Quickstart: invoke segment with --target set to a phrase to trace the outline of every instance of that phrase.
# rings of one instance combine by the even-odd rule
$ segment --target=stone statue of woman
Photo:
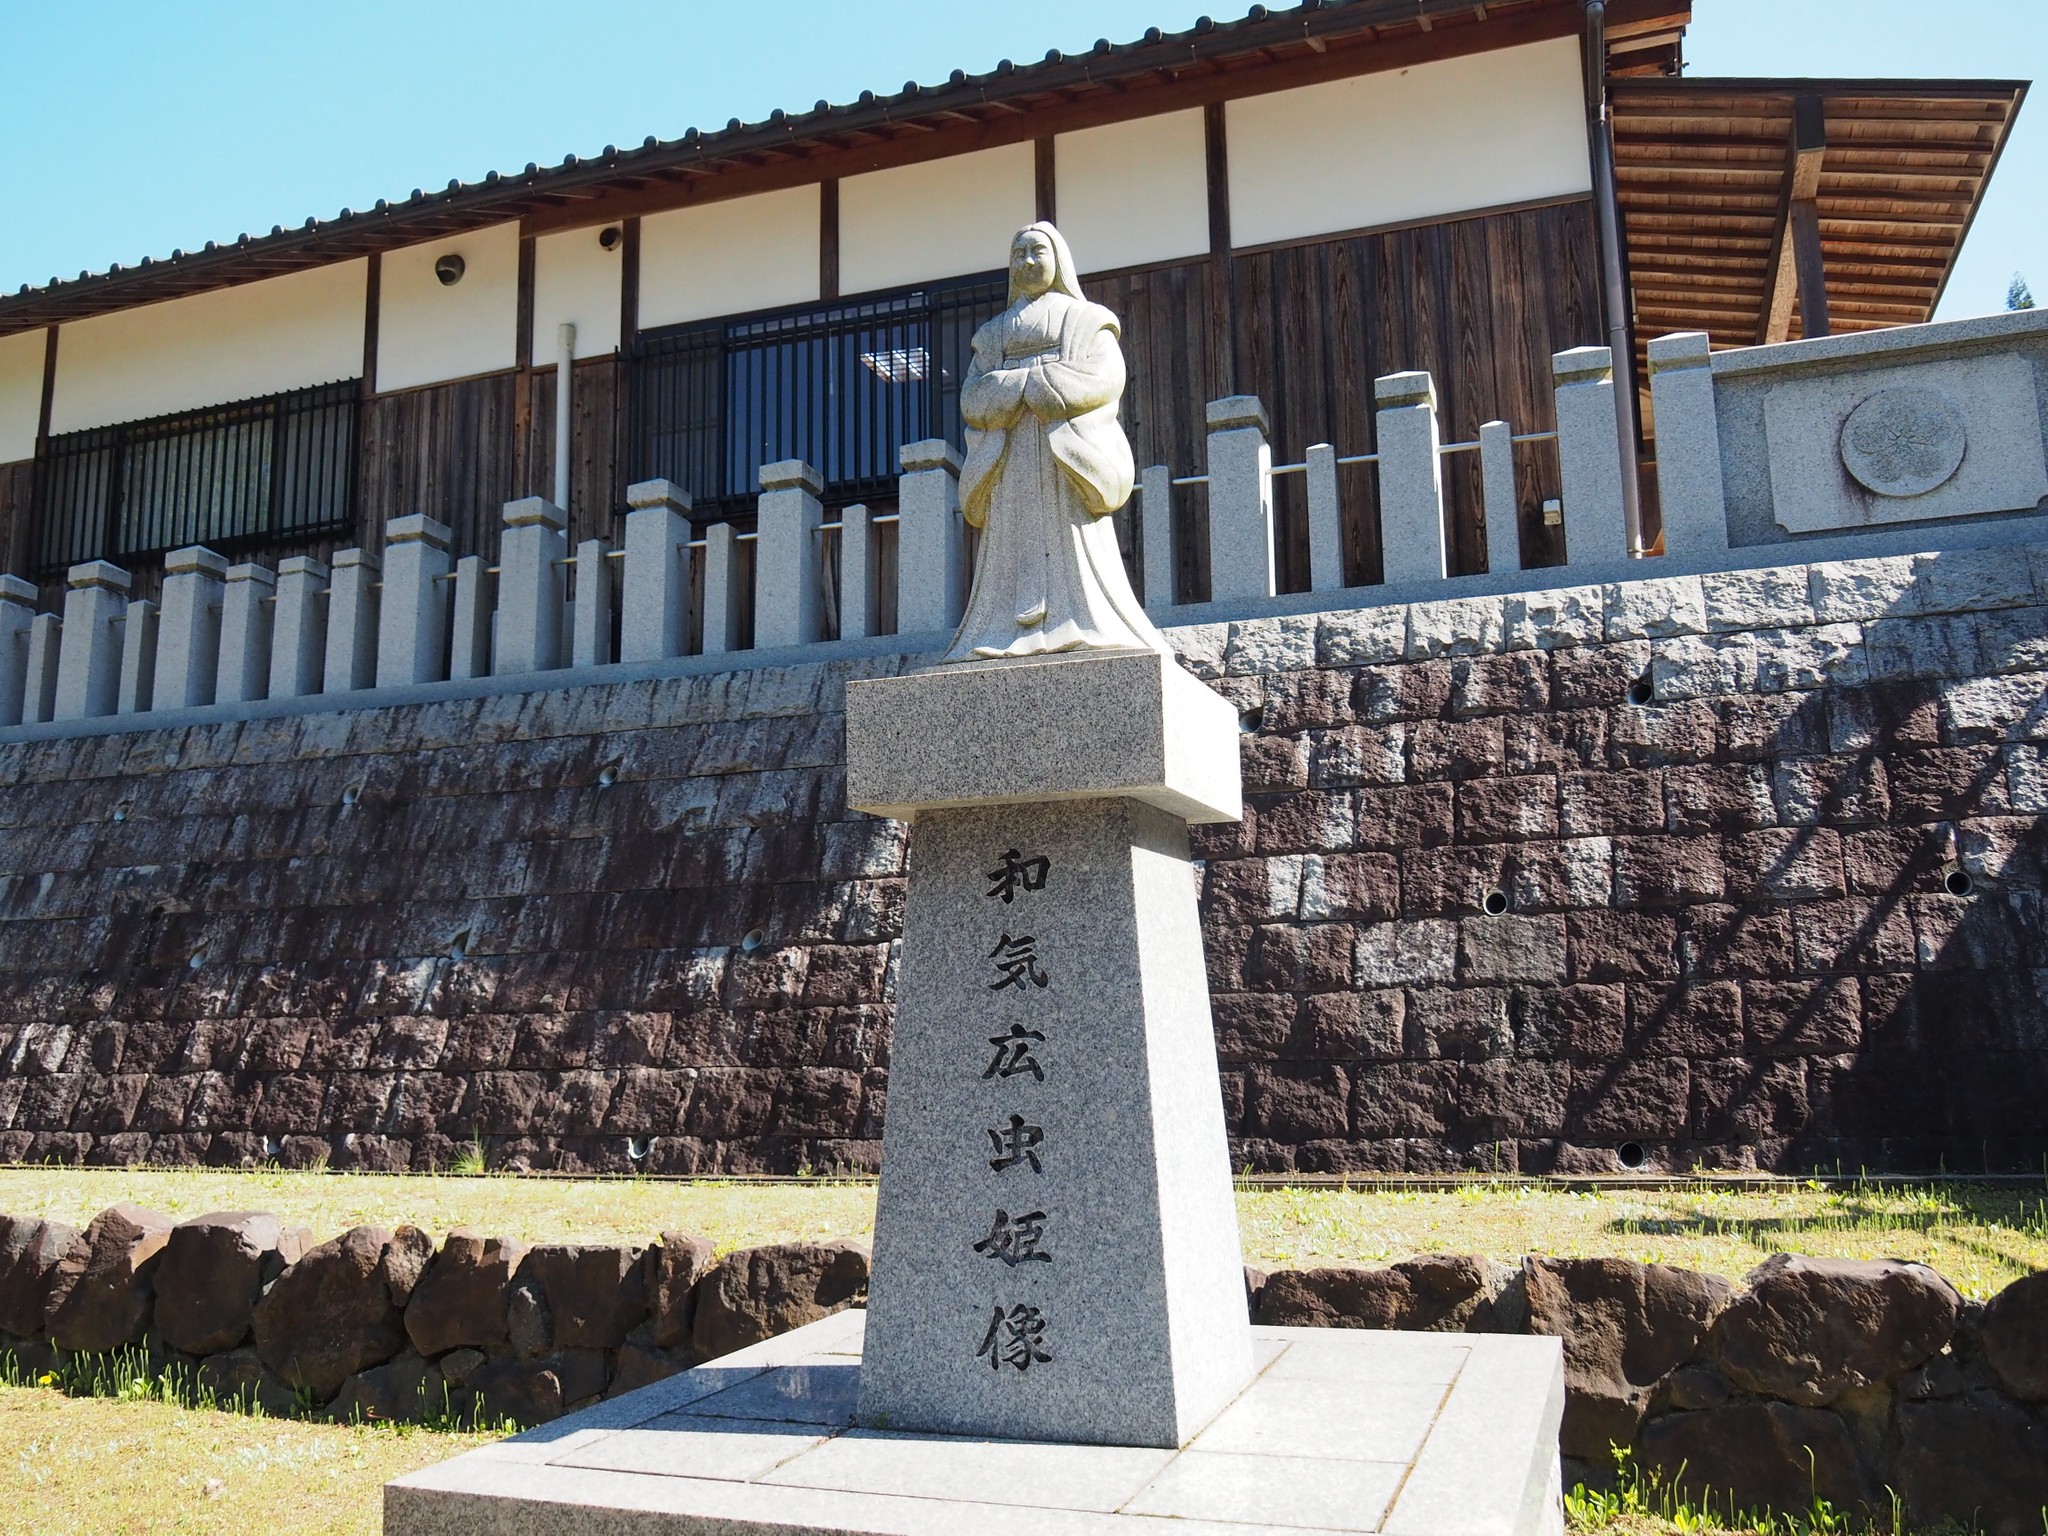
[[[968,449],[961,479],[962,515],[981,532],[970,602],[945,661],[960,662],[1090,649],[1146,648],[1170,653],[1167,642],[1146,617],[1129,584],[1110,517],[1132,494],[1133,455],[1117,416],[1126,376],[1115,315],[1083,298],[1067,242],[1049,222],[1021,229],[1010,246],[1008,308],[977,331],[960,398]]]

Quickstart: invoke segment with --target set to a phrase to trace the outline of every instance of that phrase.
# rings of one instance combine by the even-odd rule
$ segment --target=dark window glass
[[[751,513],[762,464],[801,458],[821,471],[832,503],[892,496],[900,446],[937,435],[959,442],[958,391],[974,330],[1004,308],[1007,278],[999,274],[801,310],[645,331],[636,342],[634,479],[666,477],[690,490],[700,518],[738,517]]]
[[[199,542],[226,551],[350,530],[359,386],[354,380],[230,405],[52,437],[37,474],[37,568],[46,574],[95,557],[121,563]]]

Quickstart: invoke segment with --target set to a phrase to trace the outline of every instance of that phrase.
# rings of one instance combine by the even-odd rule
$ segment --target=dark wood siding
[[[23,460],[0,465],[0,572],[26,575],[30,565],[30,532],[34,475],[34,460]]]
[[[1297,463],[1310,444],[1330,441],[1345,455],[1371,452],[1375,442],[1373,380],[1392,373],[1427,369],[1436,383],[1445,441],[1473,442],[1483,421],[1504,418],[1519,433],[1553,428],[1552,353],[1601,341],[1591,204],[1571,203],[1252,252],[1231,261],[1227,307],[1215,266],[1205,260],[1090,276],[1085,291],[1121,316],[1130,378],[1122,414],[1139,466],[1164,463],[1179,477],[1205,468],[1205,403],[1226,393],[1257,394],[1270,414],[1275,463]],[[1560,493],[1553,445],[1519,446],[1522,555],[1532,565],[1556,564],[1562,556],[1560,531],[1542,525],[1541,502]],[[1347,580],[1375,582],[1380,574],[1374,467],[1360,464],[1340,470]],[[1452,571],[1487,568],[1477,454],[1446,460]],[[1286,592],[1308,587],[1305,486],[1300,476],[1275,480],[1279,583]],[[1198,487],[1176,491],[1179,591],[1186,600],[1208,592],[1205,497]],[[1217,357],[1214,318],[1227,310],[1232,316],[1230,359]]]
[[[355,543],[374,549],[382,546],[384,525],[390,518],[422,512],[451,526],[455,553],[495,556],[502,504],[525,492],[514,484],[514,373],[507,372],[383,395],[370,400],[364,411],[357,529],[353,539],[335,542],[333,548]]]
[[[626,424],[616,420],[615,404],[619,399],[619,364],[614,356],[581,361],[574,365],[574,394],[571,417],[571,540],[600,537],[615,545],[623,537],[624,481],[619,477]],[[535,368],[531,380],[532,406],[526,447],[530,486],[516,494],[553,495],[556,368]]]
[[[1473,442],[1483,421],[1504,418],[1518,433],[1554,427],[1550,358],[1554,352],[1599,342],[1597,273],[1590,203],[1573,203],[1270,250],[1233,261],[1237,388],[1262,398],[1271,417],[1276,462],[1298,462],[1307,445],[1330,441],[1345,455],[1370,451],[1374,441],[1373,379],[1398,372],[1427,369],[1435,382],[1445,441]],[[1477,454],[1459,454],[1446,461],[1452,571],[1482,571],[1487,565]],[[1562,557],[1559,531],[1542,527],[1541,501],[1558,494],[1555,450],[1543,443],[1518,448],[1523,554],[1529,564],[1554,564]],[[1352,581],[1377,579],[1378,563],[1371,465],[1345,469],[1347,573]],[[1307,588],[1304,487],[1299,476],[1276,483],[1282,590]]]
[[[1128,381],[1121,414],[1139,468],[1165,463],[1179,476],[1197,472],[1205,459],[1205,405],[1227,389],[1211,344],[1212,268],[1203,261],[1084,279],[1086,293],[1121,317]],[[1175,493],[1177,586],[1183,597],[1206,592],[1209,583],[1205,498],[1185,488]],[[1119,516],[1126,528],[1137,519],[1133,510]]]

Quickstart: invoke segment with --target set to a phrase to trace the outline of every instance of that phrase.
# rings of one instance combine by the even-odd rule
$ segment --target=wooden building
[[[555,486],[557,381],[567,379],[571,536],[615,538],[629,482],[664,475],[693,493],[698,521],[747,520],[761,463],[801,456],[822,470],[829,505],[891,496],[900,444],[957,430],[953,393],[968,335],[1002,304],[1001,254],[1017,226],[1053,216],[1070,238],[1096,296],[1123,316],[1132,377],[1124,414],[1140,464],[1195,465],[1209,399],[1254,393],[1267,404],[1277,449],[1372,439],[1374,377],[1412,368],[1434,373],[1449,433],[1547,417],[1553,352],[1695,328],[1727,344],[1929,318],[2023,94],[2014,83],[1705,81],[1680,75],[1690,0],[1312,0],[1245,18],[881,94],[458,185],[0,297],[0,568],[38,579],[52,605],[68,565],[101,557],[133,570],[144,594],[164,551],[196,543],[257,560],[380,543],[387,518],[423,512],[453,527],[457,553],[494,553],[501,503]],[[1556,465],[1524,444],[1521,555],[1533,565],[1555,554]],[[1485,566],[1475,455],[1448,470],[1453,571]],[[1307,585],[1298,480],[1280,487],[1282,590]],[[1374,580],[1378,551],[1368,495],[1344,532],[1351,579]],[[1192,552],[1178,582],[1192,596],[1207,584]]]

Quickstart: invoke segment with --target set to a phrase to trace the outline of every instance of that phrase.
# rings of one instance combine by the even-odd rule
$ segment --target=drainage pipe
[[[558,351],[555,407],[554,480],[554,504],[565,512],[569,512],[570,492],[572,376],[576,326],[565,321],[558,326]]]
[[[1605,0],[1585,0],[1585,72],[1594,194],[1608,346],[1612,356],[1615,410],[1622,463],[1622,493],[1627,547],[1631,556],[1640,556],[1644,549],[1638,457],[1639,426],[1630,299],[1625,275],[1612,136],[1612,110],[1608,95]]]

